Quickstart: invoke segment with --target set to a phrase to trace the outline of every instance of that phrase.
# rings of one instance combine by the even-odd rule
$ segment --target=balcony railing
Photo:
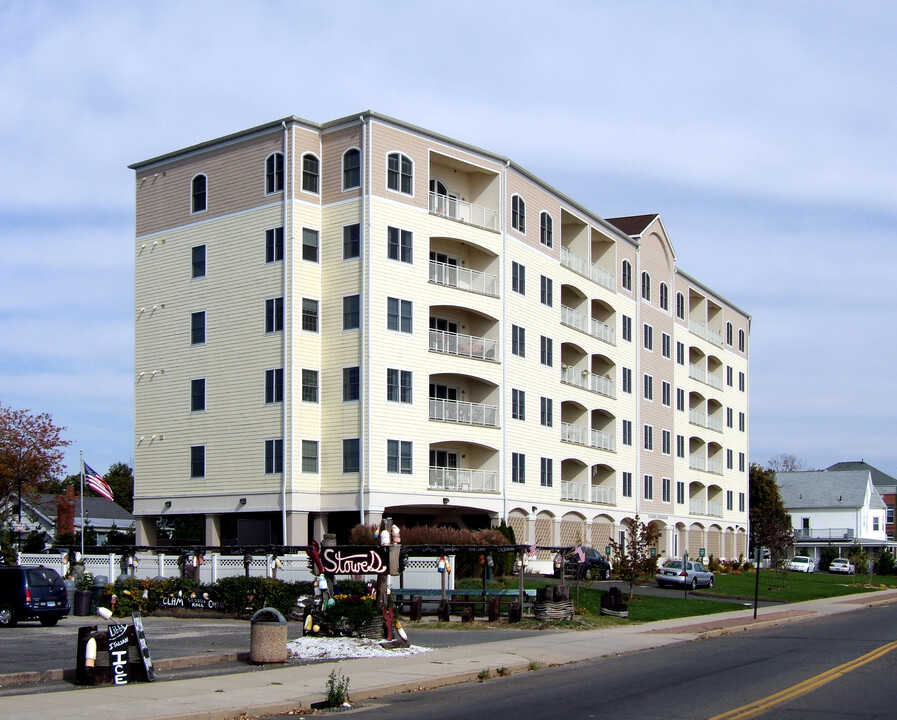
[[[707,502],[707,515],[715,517],[723,517],[723,507],[722,503],[716,502]]]
[[[591,434],[591,446],[598,449],[611,452],[615,452],[615,436],[606,432],[592,429]]]
[[[568,500],[582,502],[587,502],[610,505],[615,505],[615,488],[594,485],[590,486],[584,483],[564,481],[561,487],[561,500]]]
[[[433,351],[481,360],[496,361],[497,357],[498,341],[486,338],[435,330],[429,330],[429,349]]]
[[[795,540],[817,539],[838,540],[853,540],[855,536],[855,530],[852,528],[840,527],[842,528],[797,528],[793,530],[793,536]]]
[[[591,488],[591,502],[595,503],[611,505],[615,505],[615,489],[616,488],[592,485]]]
[[[591,263],[585,258],[577,254],[565,247],[561,247],[560,256],[560,261],[562,265],[604,287],[611,290],[615,290],[615,276],[610,272],[600,267],[596,264]]]
[[[705,501],[696,499],[692,499],[689,503],[689,508],[690,514],[697,515],[706,515],[706,506]]]
[[[689,458],[689,468],[695,470],[706,471],[706,457],[702,455],[696,454],[691,454]]]
[[[561,323],[573,328],[612,345],[615,345],[614,334],[614,329],[610,326],[595,319],[591,319],[586,315],[567,306],[561,305]]]
[[[702,427],[706,427],[706,414],[700,410],[690,409],[689,414],[689,422]]]
[[[708,458],[707,463],[707,471],[710,473],[721,475],[723,474],[723,461],[711,458]]]
[[[490,427],[498,427],[498,410],[496,406],[444,399],[429,398],[429,418],[432,420]]]
[[[588,446],[588,442],[589,432],[588,428],[574,424],[561,422],[561,440],[567,442]]]
[[[429,471],[429,490],[465,492],[485,492],[494,493],[498,492],[498,479],[496,471],[430,466]]]
[[[693,333],[717,346],[723,347],[722,334],[718,331],[708,328],[704,322],[694,319],[689,319],[689,330]]]
[[[723,422],[721,418],[717,418],[712,416],[707,416],[707,423],[706,427],[717,432],[723,432]]]
[[[591,335],[596,338],[605,342],[611,345],[616,345],[615,341],[614,328],[611,326],[598,320],[593,318],[591,322]]]
[[[723,384],[722,376],[707,371],[703,368],[693,363],[689,363],[689,377],[711,386],[718,390],[722,390]]]
[[[496,275],[431,260],[429,264],[429,282],[493,297],[498,297],[498,279]]]
[[[429,192],[429,210],[436,215],[490,230],[498,230],[498,212],[494,210],[434,192]]]
[[[595,375],[585,370],[580,370],[574,366],[562,365],[562,373],[561,382],[594,392],[608,397],[615,398],[615,391],[614,382],[606,377]]]
[[[706,339],[716,346],[722,347],[722,334],[719,332],[708,328],[706,334]]]

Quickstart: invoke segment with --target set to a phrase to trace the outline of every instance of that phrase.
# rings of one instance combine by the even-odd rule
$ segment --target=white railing
[[[429,330],[429,349],[433,351],[481,360],[495,361],[497,357],[498,341],[486,338],[435,330]]]
[[[561,422],[561,441],[568,442],[588,446],[588,428],[574,424]]]
[[[706,373],[706,378],[705,382],[712,387],[721,391],[723,387],[723,379],[721,375],[717,375],[711,372]]]
[[[498,279],[496,275],[431,260],[429,264],[429,282],[493,297],[499,297],[498,288]]]
[[[706,339],[713,344],[722,347],[722,334],[719,332],[708,328],[706,332]]]
[[[689,468],[695,470],[706,471],[706,460],[705,456],[698,454],[691,454],[689,458]]]
[[[614,435],[606,432],[592,429],[591,434],[591,441],[590,445],[595,448],[611,452],[615,452],[615,440]]]
[[[712,416],[707,416],[707,423],[706,427],[712,430],[719,432],[723,432],[723,422],[721,418],[716,418]]]
[[[706,427],[706,415],[702,411],[694,409],[690,409],[689,414],[689,422],[693,424],[698,425],[702,427]]]
[[[596,264],[590,263],[588,259],[577,254],[565,247],[561,247],[560,256],[560,261],[562,265],[600,285],[610,290],[615,290],[615,278],[614,274],[600,267]]]
[[[566,481],[561,483],[561,500],[568,500],[584,502],[589,501],[588,485],[581,483]]]
[[[723,474],[723,464],[722,460],[708,458],[707,463],[707,471],[714,474]]]
[[[615,505],[615,489],[616,488],[592,485],[591,488],[591,502],[595,503],[611,505]]]
[[[689,328],[690,332],[699,336],[702,338],[706,338],[706,328],[705,323],[694,319],[689,318]]]
[[[615,339],[614,328],[607,324],[593,318],[591,322],[591,335],[594,337],[611,345],[615,345]]]
[[[692,379],[697,380],[706,384],[706,371],[701,367],[693,363],[689,363],[689,377]]]
[[[498,427],[498,414],[496,406],[453,400],[429,398],[429,419],[446,422],[493,427]]]
[[[493,493],[498,492],[498,483],[497,472],[488,470],[477,470],[462,468],[439,467],[431,466],[429,470],[429,489],[433,490],[467,492],[488,492]]]
[[[434,192],[429,192],[429,210],[436,215],[482,228],[492,230],[498,230],[498,212],[494,210]]]
[[[723,517],[723,507],[722,503],[716,502],[707,502],[707,515],[715,517]]]
[[[689,503],[689,509],[691,514],[696,515],[706,515],[706,506],[704,500],[692,499]]]
[[[589,334],[589,319],[586,315],[567,306],[561,304],[561,323],[568,326],[585,333]]]
[[[598,376],[591,373],[586,370],[580,370],[574,366],[562,365],[562,373],[561,382],[594,392],[608,397],[615,398],[614,382],[607,377]]]
[[[839,540],[853,540],[856,531],[852,528],[842,527],[840,528],[794,528],[793,533],[794,539],[814,539],[818,538],[822,539]]]
[[[594,282],[610,290],[615,290],[615,275],[593,263],[591,267],[590,279]]]

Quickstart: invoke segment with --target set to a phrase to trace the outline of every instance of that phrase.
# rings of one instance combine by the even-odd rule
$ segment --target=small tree
[[[621,581],[628,583],[629,587],[628,601],[632,600],[635,585],[640,579],[653,576],[656,566],[656,557],[651,556],[651,549],[655,548],[660,535],[660,529],[655,525],[642,523],[637,513],[634,518],[630,521],[624,545],[610,539],[611,552],[613,559],[615,572]]]
[[[888,550],[883,550],[877,557],[875,561],[875,573],[879,575],[890,575],[895,573],[895,556]]]
[[[846,554],[847,559],[854,564],[856,574],[866,574],[869,569],[869,563],[867,553],[858,543],[854,543]]]
[[[793,533],[791,519],[784,506],[776,481],[775,472],[770,469],[764,469],[755,463],[750,466],[749,476],[750,504],[750,517],[753,546],[769,549],[773,568],[777,572],[781,569],[783,586],[787,579],[784,561],[788,549],[793,543]]]
[[[838,551],[833,547],[827,546],[820,551],[819,571],[828,571],[832,561],[838,557]]]

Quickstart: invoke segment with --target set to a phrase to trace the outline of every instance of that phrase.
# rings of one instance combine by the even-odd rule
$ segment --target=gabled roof
[[[862,470],[834,471],[824,470],[822,471],[787,472],[776,473],[776,479],[785,508],[817,508],[822,509],[843,508],[850,509],[864,507],[867,486],[870,481],[870,472]],[[873,486],[873,493],[869,503],[870,509],[885,509],[886,505]]]
[[[877,486],[897,486],[897,479],[860,460],[861,461],[845,461],[836,463],[825,470],[828,471],[862,471],[871,473],[873,484]]]
[[[658,217],[657,213],[643,215],[612,218],[606,218],[606,221],[624,233],[634,237],[639,237],[650,224]]]
[[[135,521],[133,515],[116,503],[105,498],[84,496],[84,514],[86,519],[90,519],[95,524],[95,520],[106,520],[115,521],[118,525],[126,526]],[[55,524],[57,512],[57,496],[52,494],[41,494],[28,496],[23,493],[23,503],[31,506],[41,514],[50,519]],[[80,521],[80,507],[79,500],[77,497],[72,499],[75,505],[76,522]]]

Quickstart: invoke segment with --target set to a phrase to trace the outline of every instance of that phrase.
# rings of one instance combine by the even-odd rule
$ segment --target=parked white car
[[[811,557],[795,555],[788,563],[788,569],[791,571],[809,573],[813,573],[815,568]]]
[[[855,565],[846,558],[837,558],[832,561],[829,567],[829,572],[832,573],[851,574],[855,574],[856,570]]]

